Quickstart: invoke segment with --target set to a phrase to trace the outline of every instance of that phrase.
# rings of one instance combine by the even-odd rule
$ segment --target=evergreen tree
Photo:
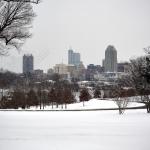
[[[94,91],[94,98],[100,98],[101,97],[101,93],[99,89],[97,87]]]
[[[79,95],[80,101],[82,101],[83,102],[83,106],[84,106],[84,102],[87,101],[90,99],[91,99],[91,95],[89,93],[87,88],[83,88],[80,92],[80,97]]]
[[[67,104],[69,104],[75,102],[75,99],[73,94],[72,93],[71,89],[67,88],[66,87],[63,91],[63,103],[65,104],[65,108],[67,108]]]

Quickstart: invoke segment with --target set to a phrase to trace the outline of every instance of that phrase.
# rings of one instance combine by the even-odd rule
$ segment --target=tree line
[[[84,107],[84,102],[89,100],[94,97],[95,98],[99,98],[101,97],[101,93],[99,88],[95,88],[94,92],[90,93],[88,88],[84,87],[85,88],[79,88],[79,85],[75,82],[70,83],[70,82],[62,80],[61,79],[58,75],[54,75],[53,79],[56,81],[50,82],[49,82],[48,78],[42,80],[42,79],[37,80],[32,76],[20,75],[10,72],[3,72],[5,73],[0,73],[0,85],[1,93],[0,108],[2,109],[13,108],[15,109],[22,108],[24,109],[29,108],[32,106],[39,106],[41,110],[42,109],[43,109],[50,104],[53,109],[54,107],[58,108],[59,104],[62,108],[67,108],[67,104],[77,102],[76,97],[76,96],[78,92],[80,102],[81,101],[82,102]],[[8,90],[8,94],[4,94],[5,90]]]
[[[69,82],[65,81],[59,81],[51,83],[47,82],[49,81],[44,81],[32,83],[34,81],[29,79],[23,78],[12,73],[12,75],[10,72],[0,73],[0,89],[2,89],[1,95],[0,108],[18,108],[20,107],[26,109],[24,108],[29,108],[32,106],[40,106],[40,109],[44,109],[46,105],[52,105],[52,109],[55,104],[58,108],[58,105],[65,105],[65,109],[67,106],[67,104],[75,102],[75,98],[74,94],[78,89],[78,88],[77,84],[70,84]],[[7,94],[7,95],[3,93],[5,90],[9,90],[9,94]]]

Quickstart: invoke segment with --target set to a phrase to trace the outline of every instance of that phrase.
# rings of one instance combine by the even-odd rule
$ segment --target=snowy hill
[[[91,99],[91,100],[84,102],[84,106],[83,107],[83,102],[76,103],[72,104],[67,104],[67,110],[80,110],[84,109],[82,110],[87,109],[85,110],[90,109],[111,109],[118,108],[116,103],[114,101],[110,100],[103,100]],[[65,110],[65,106],[63,106],[63,109],[61,105],[60,104],[58,108],[56,108],[55,104],[53,109],[52,108],[52,106],[45,106],[44,110]],[[130,102],[127,107],[137,107],[144,106],[144,104],[135,102]],[[32,107],[29,109],[34,110],[38,110],[41,108],[37,107]]]

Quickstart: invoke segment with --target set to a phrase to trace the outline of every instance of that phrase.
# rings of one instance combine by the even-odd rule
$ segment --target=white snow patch
[[[118,115],[118,111],[97,111],[75,112],[25,112],[14,112],[10,111],[6,112],[0,112],[0,150],[134,150],[149,150],[150,128],[150,116],[146,112],[146,110],[127,110],[124,115]]]

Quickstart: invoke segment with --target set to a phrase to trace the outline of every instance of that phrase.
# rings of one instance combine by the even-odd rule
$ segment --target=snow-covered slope
[[[115,102],[111,100],[103,100],[91,99],[91,100],[84,102],[84,106],[83,107],[83,102],[76,103],[72,104],[68,104],[67,107],[68,110],[73,110],[88,109],[105,109],[118,108]],[[143,106],[143,104],[142,103],[130,102],[129,104],[128,102],[128,107],[134,107]],[[55,104],[53,110],[59,110],[64,109],[65,111],[65,106],[63,106],[63,109],[61,105],[60,104],[58,108],[56,108]],[[43,109],[47,110],[51,110],[52,108],[52,106],[47,106]],[[39,109],[39,107],[35,108],[36,107],[32,107],[29,109]]]

